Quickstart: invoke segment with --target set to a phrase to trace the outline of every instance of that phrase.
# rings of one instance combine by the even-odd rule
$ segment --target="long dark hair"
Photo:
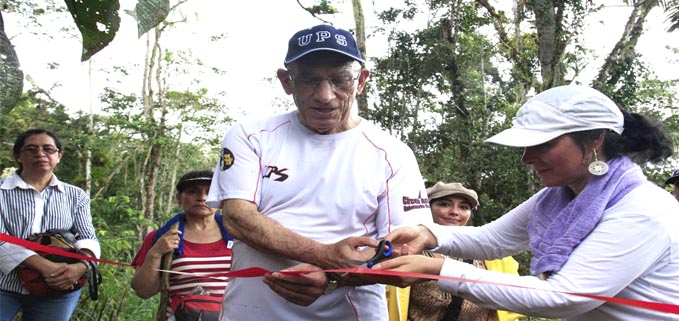
[[[19,135],[15,141],[13,148],[14,155],[18,155],[21,151],[21,149],[25,144],[28,137],[35,135],[45,134],[51,137],[54,141],[55,145],[59,151],[63,151],[62,146],[60,139],[54,133],[44,129],[38,128],[36,129],[31,129],[24,132]],[[19,163],[17,173],[21,173],[22,169],[23,169],[21,163]]]
[[[602,151],[607,159],[613,159],[624,155],[629,157],[635,162],[640,164],[646,162],[659,163],[673,154],[673,143],[666,133],[662,125],[638,113],[628,113],[623,110],[624,122],[624,132],[620,135],[608,129],[600,129],[577,132],[570,133],[571,137],[582,147],[584,153],[585,143],[590,142],[599,137],[603,131],[605,139]]]

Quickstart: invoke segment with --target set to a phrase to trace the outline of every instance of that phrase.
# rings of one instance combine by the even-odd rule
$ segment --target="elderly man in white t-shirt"
[[[353,108],[355,97],[364,89],[369,73],[351,33],[325,24],[297,32],[290,40],[284,68],[278,70],[277,75],[285,92],[291,95],[297,107],[295,111],[233,126],[226,134],[208,199],[209,205],[221,208],[224,214],[224,224],[235,239],[232,271],[255,266],[274,271],[285,269],[310,270],[352,267],[344,259],[367,259],[371,251],[360,251],[364,246],[377,247],[377,238],[383,238],[398,226],[431,221],[427,195],[415,157],[409,147],[359,116]],[[353,275],[328,277],[324,273],[316,272],[297,276],[274,274],[262,278],[236,278],[231,281],[224,298],[222,320],[388,320],[384,285],[363,284]]]

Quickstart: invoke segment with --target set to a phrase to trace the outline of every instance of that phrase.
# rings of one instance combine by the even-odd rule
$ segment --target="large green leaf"
[[[673,32],[671,31],[679,30],[679,1],[677,1],[677,2],[673,8],[667,8],[668,16],[667,20],[669,20],[670,24],[669,29],[668,27],[668,32]]]
[[[165,20],[169,13],[170,9],[170,5],[169,0],[139,0],[135,8],[135,15],[137,20],[138,32],[138,37],[140,37],[147,32]]]
[[[118,0],[65,0],[67,6],[75,22],[83,37],[83,49],[81,61],[86,61],[96,53],[106,47],[113,39],[120,26],[120,19],[118,12],[120,5]]]
[[[4,23],[0,12],[0,118],[9,110],[14,107],[22,94],[23,86],[23,76],[16,53],[12,45],[4,31]]]

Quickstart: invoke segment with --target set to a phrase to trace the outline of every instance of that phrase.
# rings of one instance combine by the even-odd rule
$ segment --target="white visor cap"
[[[485,140],[484,145],[498,145],[516,147],[526,147],[539,145],[567,133],[599,129],[609,129],[619,134],[623,132],[624,118],[620,109],[612,100],[602,93],[589,87],[574,85],[556,87],[546,90],[527,101],[519,110],[510,128],[503,131]]]

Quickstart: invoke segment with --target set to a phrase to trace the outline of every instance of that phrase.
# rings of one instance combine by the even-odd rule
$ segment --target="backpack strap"
[[[227,246],[229,246],[228,241],[233,241],[233,238],[228,232],[224,226],[222,221],[224,216],[220,213],[216,213],[214,217],[217,222],[218,225],[223,239],[227,242]]]
[[[174,251],[173,255],[173,259],[175,259],[183,254],[184,248],[184,240],[183,240],[185,225],[186,222],[185,213],[182,212],[177,214],[164,223],[156,232],[153,239],[154,244],[160,237],[170,230],[173,224],[179,223],[178,228],[179,231],[182,232],[179,236],[180,242],[178,248]],[[220,231],[222,238],[226,243],[228,248],[231,248],[230,243],[233,239],[224,226],[222,222],[223,216],[221,213],[216,213],[214,217],[216,221]]]
[[[98,300],[98,287],[102,282],[102,278],[101,273],[96,264],[92,261],[86,261],[89,266],[89,270],[88,289],[90,298],[93,302]]]
[[[453,297],[450,303],[446,308],[444,316],[442,320],[449,321],[457,321],[461,312],[462,306],[464,299],[458,295]],[[463,262],[470,264],[474,261],[466,258]]]

